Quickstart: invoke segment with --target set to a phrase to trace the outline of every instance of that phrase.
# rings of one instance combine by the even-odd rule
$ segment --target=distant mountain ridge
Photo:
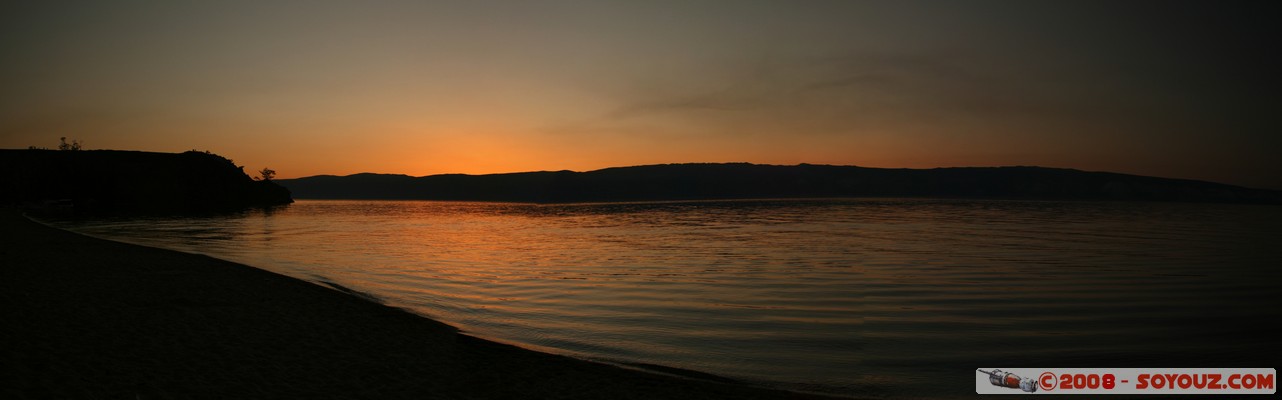
[[[494,201],[549,203],[775,198],[864,197],[915,197],[1172,201],[1282,204],[1282,192],[1200,181],[1042,167],[967,167],[924,169],[895,169],[803,164],[788,166],[740,163],[667,164],[609,168],[587,172],[549,171],[479,175],[450,174],[415,177],[400,175],[364,173],[346,176],[326,175],[276,181],[301,199],[396,199]]]

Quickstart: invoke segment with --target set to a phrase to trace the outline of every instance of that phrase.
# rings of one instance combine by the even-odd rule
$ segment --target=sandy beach
[[[463,335],[448,325],[333,290],[247,266],[198,255],[100,240],[52,228],[28,220],[16,209],[0,208],[0,368],[0,399],[67,398],[100,399],[269,398],[354,398],[477,399],[544,398],[620,399],[813,398],[819,397],[734,384],[660,375],[521,349]]]

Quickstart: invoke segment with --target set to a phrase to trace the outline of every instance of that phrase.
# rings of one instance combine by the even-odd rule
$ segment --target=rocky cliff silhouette
[[[0,203],[72,207],[77,212],[146,212],[169,213],[220,211],[256,206],[287,204],[293,201],[289,190],[271,181],[255,181],[226,158],[206,152],[165,153],[103,150],[60,151],[54,150],[0,150]]]
[[[1129,200],[1282,204],[1282,193],[1208,182],[1040,167],[986,167],[919,169],[890,169],[806,164],[786,166],[731,163],[727,164],[673,164],[610,168],[587,172],[532,172],[484,175],[440,175],[413,177],[404,175],[360,174],[345,176],[319,176],[278,181],[300,198],[325,199],[404,199],[502,201],[548,203],[766,198],[871,197],[920,197],[1101,200]]]

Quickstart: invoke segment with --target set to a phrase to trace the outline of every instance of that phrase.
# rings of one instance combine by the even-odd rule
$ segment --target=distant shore
[[[542,398],[614,399],[769,399],[822,397],[732,384],[659,375],[522,349],[462,335],[448,325],[315,285],[262,270],[209,257],[102,240],[47,227],[24,218],[17,209],[0,207],[0,317],[5,321],[0,332],[0,398],[452,398],[475,399]]]
[[[546,171],[477,175],[447,174],[418,177],[366,173],[344,176],[325,175],[273,181],[289,190],[297,199],[494,201],[553,204],[576,203],[793,198],[853,198],[886,197],[1053,200],[1140,201],[1282,204],[1282,191],[1255,189],[1209,182],[1057,168],[1019,166],[1009,167],[965,167],[922,169],[899,169],[833,165],[802,164],[789,166],[740,163],[686,163],[607,168],[588,172]]]

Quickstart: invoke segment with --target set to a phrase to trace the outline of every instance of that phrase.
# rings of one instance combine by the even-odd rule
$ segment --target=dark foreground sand
[[[447,325],[305,282],[214,258],[95,239],[30,222],[14,209],[0,208],[0,399],[329,398],[502,399],[540,398],[647,399],[811,398],[815,396],[652,374],[521,349],[460,335]]]

